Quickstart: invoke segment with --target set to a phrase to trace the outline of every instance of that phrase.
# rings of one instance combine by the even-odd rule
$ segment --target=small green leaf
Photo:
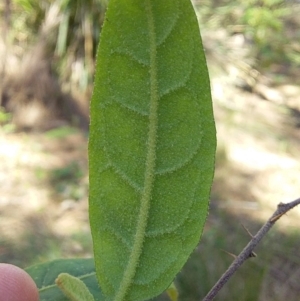
[[[178,301],[178,291],[174,282],[172,282],[172,283],[166,291],[171,301]]]
[[[152,298],[168,287],[199,241],[207,215],[210,189],[213,177],[216,140],[208,74],[197,21],[190,0],[110,0],[101,36],[100,47],[98,52],[94,90],[91,105],[91,119],[89,149],[90,193],[90,217],[97,275],[102,289],[108,300],[123,301],[137,301]]]
[[[70,275],[71,274],[65,273],[60,273],[55,281],[55,282],[59,288],[63,291],[64,295],[68,297],[71,301],[95,301],[92,294],[89,291],[85,283],[78,278]]]
[[[70,301],[62,292],[58,287],[55,282],[56,278],[63,272],[67,273],[83,281],[88,289],[92,294],[96,301],[103,301],[104,298],[101,292],[96,278],[94,262],[93,259],[61,259],[32,266],[26,269],[27,273],[29,273],[35,282],[39,290],[40,301]]]

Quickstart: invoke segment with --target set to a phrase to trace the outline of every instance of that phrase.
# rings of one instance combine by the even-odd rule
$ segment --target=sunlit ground
[[[242,91],[228,84],[224,85],[223,78],[213,77],[212,87],[218,136],[217,166],[212,194],[211,211],[201,243],[178,278],[183,300],[199,300],[229,265],[232,259],[225,251],[236,254],[240,251],[250,238],[241,223],[254,234],[273,212],[279,202],[288,202],[300,196],[300,163],[298,130],[289,114],[288,110],[275,103],[261,99],[258,95]],[[87,135],[78,130],[69,128],[62,128],[44,133],[10,133],[2,129],[0,136],[0,191],[0,226],[1,230],[0,243],[0,261],[14,263],[24,267],[30,264],[60,257],[84,257],[92,256],[92,244],[89,232],[87,195],[88,189],[87,164]],[[220,295],[219,300],[281,300],[287,296],[292,300],[297,300],[300,287],[297,281],[300,269],[299,246],[299,223],[300,207],[281,218],[257,251],[258,257],[247,262]],[[218,91],[222,86],[222,94]]]

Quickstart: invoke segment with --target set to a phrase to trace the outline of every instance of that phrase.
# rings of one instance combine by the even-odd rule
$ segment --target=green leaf
[[[214,171],[215,133],[208,74],[196,17],[189,0],[110,0],[98,50],[94,90],[91,105],[91,119],[89,149],[90,193],[90,220],[93,238],[96,269],[101,288],[109,301],[137,301],[155,297],[168,287],[199,241],[207,215],[210,189]]]
[[[166,291],[171,301],[178,301],[178,291],[176,286],[174,282],[172,282],[172,283]]]
[[[55,281],[56,284],[71,301],[95,301],[92,294],[89,291],[87,287],[83,281],[76,277],[70,275],[70,274],[66,273],[63,273],[59,274]]]
[[[35,282],[39,290],[40,301],[69,301],[69,300],[58,287],[55,282],[56,278],[63,272],[67,273],[78,278],[83,281],[93,296],[96,301],[100,301],[105,300],[101,292],[96,278],[94,262],[93,259],[60,259],[53,261],[35,265],[30,267],[25,270],[29,273]]]

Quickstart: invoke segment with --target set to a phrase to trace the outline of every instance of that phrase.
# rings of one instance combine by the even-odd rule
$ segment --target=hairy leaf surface
[[[69,300],[58,287],[55,282],[56,278],[63,272],[67,273],[78,278],[83,281],[90,291],[94,297],[95,301],[100,301],[105,300],[100,290],[97,280],[95,270],[94,259],[60,259],[49,262],[35,265],[30,267],[25,270],[32,277],[35,282],[37,286],[39,291],[40,301],[69,301]]]
[[[96,269],[101,288],[109,301],[133,301],[144,300],[157,295],[168,287],[199,241],[207,214],[210,189],[214,170],[215,134],[208,74],[196,17],[189,0],[110,0],[98,50],[94,90],[91,105],[91,119],[89,149],[90,191],[90,219],[93,238]]]

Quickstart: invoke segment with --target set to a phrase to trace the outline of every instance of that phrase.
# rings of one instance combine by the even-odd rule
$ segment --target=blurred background
[[[61,257],[92,257],[92,247],[87,212],[88,178],[87,163],[88,109],[92,88],[96,49],[107,4],[106,0],[1,0],[0,5],[0,219],[0,261],[25,266]],[[180,300],[201,300],[233,259],[228,253],[238,254],[250,239],[243,226],[254,234],[274,211],[278,203],[291,201],[300,196],[300,9],[299,1],[285,0],[194,0],[209,67],[218,137],[218,145],[215,178],[212,190],[210,213],[201,242],[176,279],[180,292]],[[263,301],[300,300],[300,209],[296,208],[279,221],[255,251],[258,256],[247,261],[215,300]]]

